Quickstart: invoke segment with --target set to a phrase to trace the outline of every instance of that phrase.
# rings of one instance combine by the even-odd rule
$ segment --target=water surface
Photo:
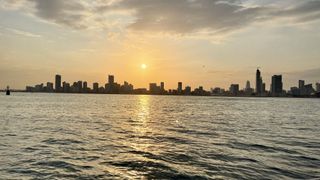
[[[276,179],[284,178],[289,179],[294,178],[301,179],[320,178],[320,99],[262,98],[193,97],[164,96],[109,95],[14,93],[10,96],[0,95],[0,179],[118,179],[146,178],[151,179],[212,179],[216,178],[229,179],[259,179],[263,178]]]

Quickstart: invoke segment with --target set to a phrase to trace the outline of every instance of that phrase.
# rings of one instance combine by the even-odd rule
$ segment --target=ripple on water
[[[133,170],[138,172],[146,178],[151,179],[208,179],[208,177],[194,174],[190,174],[183,172],[179,172],[179,171],[160,162],[151,161],[133,160],[135,161],[130,161],[110,162],[104,162],[103,164],[113,165],[112,166],[124,168],[131,171]]]
[[[48,138],[50,139],[43,140],[42,143],[54,145],[67,145],[78,144],[82,144],[83,142],[77,140],[71,139],[60,139]]]
[[[56,160],[57,161],[42,161],[32,164],[32,165],[36,166],[40,166],[42,168],[50,168],[59,169],[70,172],[81,172],[79,171],[87,169],[91,169],[93,168],[92,166],[88,166],[76,165],[69,162],[64,161],[60,161]]]
[[[314,99],[258,98],[228,98],[156,96],[96,95],[64,94],[31,94],[17,93],[10,98],[0,95],[0,163],[0,179],[160,179],[320,179],[320,164],[319,114],[320,105],[319,101]]]

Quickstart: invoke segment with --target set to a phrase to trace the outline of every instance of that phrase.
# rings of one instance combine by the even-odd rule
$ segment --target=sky
[[[49,82],[54,82],[54,74],[61,74],[63,81],[72,82],[80,80],[86,81],[90,84],[97,82],[104,86],[110,73],[115,75],[115,80],[122,84],[124,80],[133,84],[135,88],[146,87],[152,82],[158,83],[165,82],[166,88],[177,88],[177,82],[182,81],[184,86],[188,85],[194,88],[202,85],[207,89],[214,87],[228,88],[232,82],[239,84],[242,89],[248,79],[254,88],[256,67],[261,67],[263,79],[269,88],[272,74],[282,74],[285,89],[297,85],[299,79],[304,79],[308,83],[315,83],[320,81],[320,0],[175,0],[0,0],[0,88],[4,89],[7,85],[16,89],[24,89],[26,85],[32,85]],[[146,65],[145,69],[141,68],[142,63]]]

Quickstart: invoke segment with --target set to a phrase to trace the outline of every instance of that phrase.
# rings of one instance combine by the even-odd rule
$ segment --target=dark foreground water
[[[8,97],[0,94],[0,179],[131,179],[135,178],[160,179],[209,179],[213,178],[230,179],[289,179],[294,178],[301,179],[320,178],[320,99],[255,98],[237,98],[150,96],[102,95],[46,94],[30,94],[18,93]]]

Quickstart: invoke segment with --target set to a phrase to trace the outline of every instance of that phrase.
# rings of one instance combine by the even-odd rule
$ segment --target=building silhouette
[[[246,95],[250,95],[254,93],[254,92],[253,88],[251,88],[249,79],[246,83],[245,90],[244,88],[244,92]]]
[[[79,93],[83,91],[83,85],[82,81],[78,81],[77,84],[77,93]]]
[[[155,83],[150,83],[149,86],[149,93],[152,94],[160,94],[161,90],[160,86],[156,86],[158,85]]]
[[[262,94],[263,88],[263,84],[260,70],[258,69],[257,68],[256,75],[256,87],[255,91],[258,96],[261,96]]]
[[[86,93],[87,91],[88,93],[88,85],[86,81],[83,82],[83,87],[82,92]]]
[[[162,94],[165,90],[165,87],[164,82],[162,82],[160,83],[160,87]]]
[[[305,81],[303,80],[299,80],[299,89],[303,89],[305,85]]]
[[[190,86],[186,86],[184,92],[185,95],[191,95],[191,87]]]
[[[230,95],[237,96],[284,96],[307,97],[320,97],[320,84],[316,82],[316,89],[313,88],[312,84],[305,84],[305,80],[299,80],[298,87],[292,87],[290,91],[286,92],[283,89],[282,75],[276,75],[272,76],[270,87],[270,94],[265,90],[266,84],[262,80],[261,71],[257,68],[256,75],[256,89],[251,88],[250,81],[246,81],[245,88],[242,90],[239,89],[239,84],[231,84],[229,91],[219,88],[211,88],[211,92],[206,90],[201,86],[200,86],[192,91],[190,86],[186,86],[185,89],[182,89],[183,82],[178,82],[178,86],[177,89],[170,89],[166,91],[164,82],[160,82],[160,86],[157,85],[157,83],[149,83],[149,91],[145,88],[140,88],[134,89],[133,85],[128,83],[127,81],[124,81],[123,85],[116,83],[114,75],[108,75],[107,82],[104,87],[99,87],[99,83],[93,83],[92,89],[88,88],[88,83],[85,81],[79,81],[75,82],[71,85],[65,81],[61,84],[62,75],[55,75],[55,84],[47,82],[45,87],[43,83],[32,86],[26,86],[26,92],[53,92],[76,93],[86,93],[117,94],[145,94],[180,95],[211,96],[209,95],[230,96]]]
[[[114,75],[109,75],[108,78],[108,82],[109,83],[105,84],[105,92],[111,94],[116,94],[120,92],[120,90],[121,86],[119,84],[115,83],[115,80]]]
[[[61,75],[58,75],[58,73],[55,77],[55,90],[56,92],[60,92],[61,90]]]
[[[238,95],[239,93],[239,84],[231,84],[230,88],[229,89],[229,90],[232,96],[233,95]]]
[[[246,88],[244,89],[250,89],[251,88],[249,79],[246,83]]]
[[[54,84],[50,82],[47,82],[46,91],[47,92],[54,92]]]
[[[312,96],[316,92],[313,88],[312,84],[305,84],[305,81],[303,80],[299,80],[298,85],[298,87],[291,87],[289,94],[295,97],[308,97]]]
[[[93,91],[94,93],[98,93],[99,91],[99,83],[93,83]]]
[[[283,90],[282,75],[274,75],[273,77],[272,75],[271,91],[272,96],[278,96],[282,95]]]
[[[64,81],[63,84],[63,92],[65,93],[69,93],[70,91],[70,84]]]
[[[120,93],[123,94],[128,94],[132,93],[134,89],[133,85],[128,83],[129,82],[124,81],[124,83],[120,88]]]
[[[320,83],[316,83],[316,92],[320,92]]]
[[[182,94],[182,82],[178,82],[178,86],[177,90],[178,94]]]
[[[114,84],[115,80],[114,82],[114,75],[108,75],[108,83],[110,84]]]
[[[311,96],[312,94],[313,92],[314,94],[314,90],[312,84],[308,84],[304,86],[304,94],[302,95],[307,96]]]

